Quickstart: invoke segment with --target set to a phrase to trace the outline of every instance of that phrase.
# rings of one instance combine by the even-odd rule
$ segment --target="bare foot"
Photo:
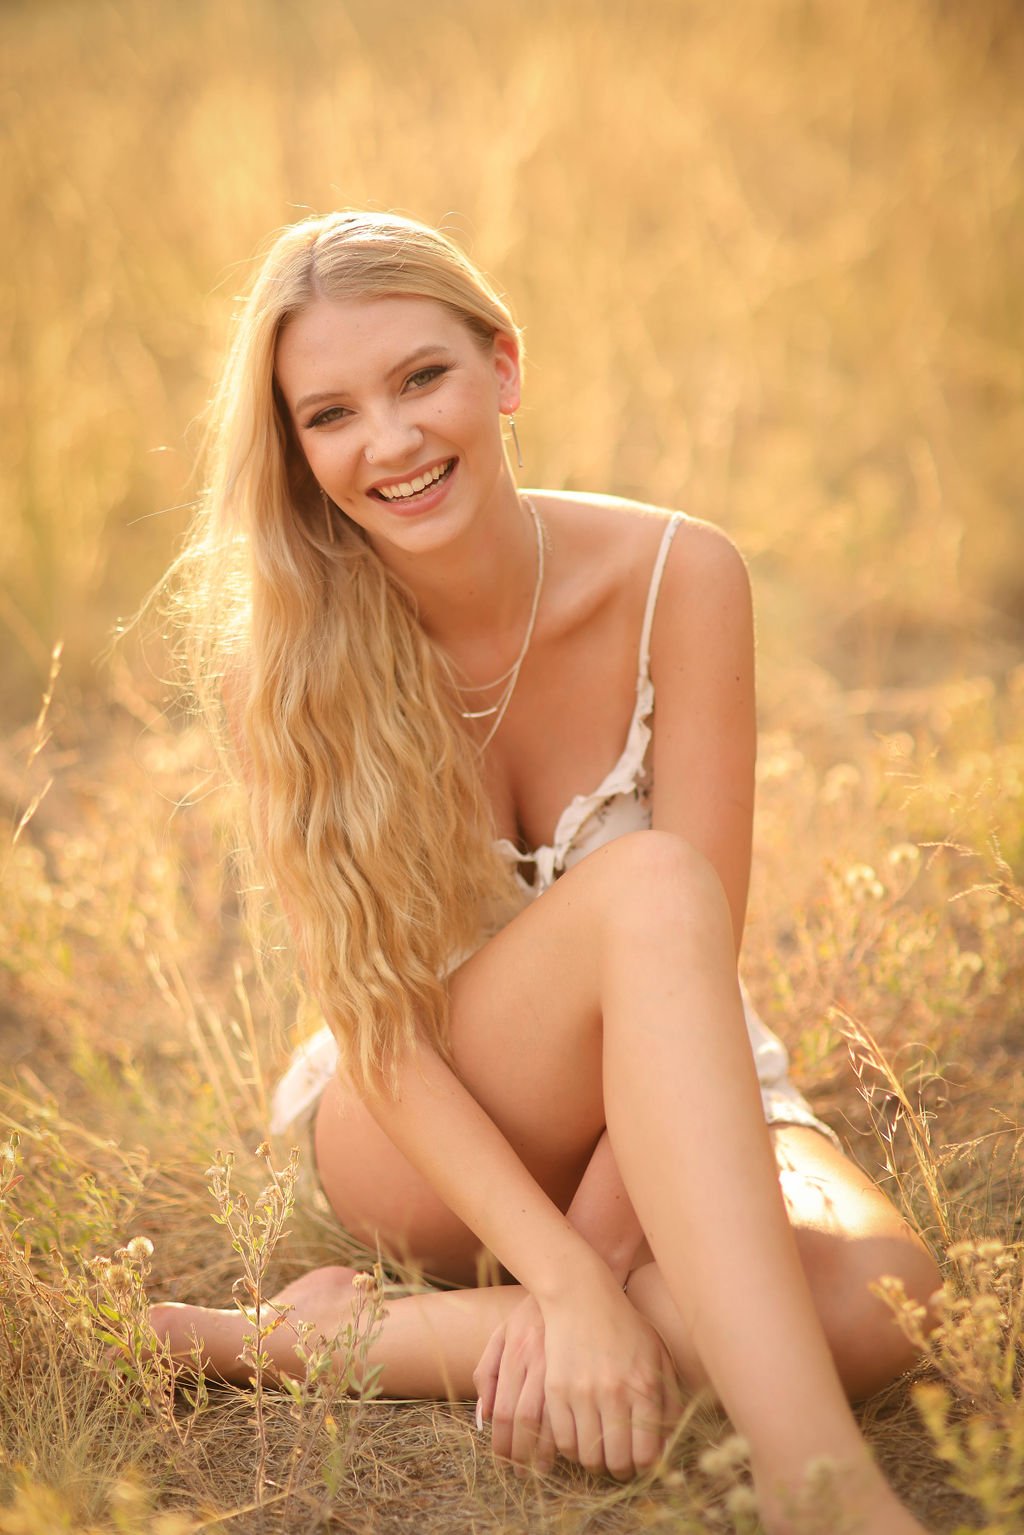
[[[266,1304],[265,1327],[282,1311],[286,1317],[267,1337],[262,1347],[271,1357],[276,1374],[299,1377],[304,1373],[302,1364],[295,1354],[299,1323],[313,1323],[312,1341],[334,1338],[350,1318],[353,1297],[352,1282],[357,1270],[339,1265],[328,1265],[309,1271],[274,1295]],[[169,1302],[150,1307],[150,1322],[158,1338],[167,1343],[173,1360],[187,1365],[195,1360],[197,1340],[202,1367],[225,1381],[248,1384],[253,1372],[240,1358],[245,1336],[254,1332],[253,1323],[234,1307],[221,1309]]]

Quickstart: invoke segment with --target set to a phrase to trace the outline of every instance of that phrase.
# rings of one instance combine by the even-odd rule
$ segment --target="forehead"
[[[454,350],[472,344],[470,333],[459,317],[432,299],[400,295],[360,299],[334,299],[320,295],[282,327],[276,346],[275,371],[283,391],[290,400],[312,387],[337,388],[353,386],[378,373],[385,373],[407,354],[432,343]]]

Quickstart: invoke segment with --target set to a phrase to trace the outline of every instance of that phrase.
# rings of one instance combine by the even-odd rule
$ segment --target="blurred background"
[[[1020,1529],[1021,1399],[1006,1386],[1022,1353],[1021,1284],[1024,1009],[1024,8],[1018,0],[0,0],[0,823],[0,1138],[0,1282],[0,1386],[0,1526],[153,1534],[166,1507],[176,1531],[246,1518],[263,1477],[247,1400],[174,1422],[115,1392],[104,1330],[84,1331],[80,1271],[136,1233],[155,1241],[151,1294],[223,1304],[238,1270],[226,1233],[212,1222],[206,1170],[215,1147],[232,1150],[256,1210],[269,1091],[294,1037],[320,1021],[282,953],[252,947],[219,854],[238,835],[201,733],[168,707],[159,642],[103,656],[177,550],[195,497],[200,424],[236,301],[270,232],[310,212],[364,205],[443,224],[507,292],[527,335],[527,393],[518,421],[526,485],[605,490],[681,508],[724,525],[749,557],[758,611],[761,736],[754,872],[743,969],[759,1010],[789,1044],[795,1076],[858,1159],[941,1250],[962,1236],[1007,1242],[942,1347],[935,1454],[907,1393],[866,1419],[880,1458],[931,1529],[967,1529],[960,1489],[978,1488],[993,1529]],[[679,1454],[687,1472],[637,1490],[517,1502],[444,1410],[396,1408],[341,1426],[281,1394],[271,1412],[274,1494],[258,1529],[290,1535],[337,1508],[345,1529],[543,1531],[711,1528],[698,1418]],[[282,1281],[322,1261],[368,1261],[304,1196],[275,1264]],[[63,640],[60,676],[47,705],[52,652]]]
[[[0,476],[5,537],[0,542],[0,727],[34,716],[55,640],[64,639],[63,686],[72,700],[106,686],[96,662],[118,618],[132,612],[175,550],[188,517],[200,417],[222,349],[232,305],[268,232],[307,213],[354,205],[397,210],[449,229],[508,294],[527,334],[528,392],[519,423],[529,484],[600,489],[681,507],[725,525],[751,559],[761,618],[762,687],[770,713],[834,689],[927,686],[943,678],[1003,675],[1018,659],[1024,609],[1024,284],[1024,17],[1014,0],[743,0],[516,0],[299,0],[5,0],[0,11],[3,134],[0,205],[6,255],[0,289]]]

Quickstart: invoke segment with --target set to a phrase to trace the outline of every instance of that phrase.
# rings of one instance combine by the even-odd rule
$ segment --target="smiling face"
[[[500,332],[485,345],[463,320],[440,303],[419,297],[391,296],[352,301],[319,297],[284,326],[277,343],[275,373],[297,441],[317,482],[345,514],[365,529],[381,553],[381,540],[400,549],[421,549],[444,541],[510,484],[501,438],[500,413],[513,411],[519,402],[519,366],[515,339]]]

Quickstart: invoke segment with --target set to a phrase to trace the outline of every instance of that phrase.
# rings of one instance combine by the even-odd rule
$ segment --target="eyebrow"
[[[427,343],[416,348],[388,370],[386,377],[389,379],[427,355],[450,354],[447,347],[440,343]],[[295,404],[294,411],[296,415],[324,401],[341,397],[347,392],[343,388],[306,395]]]

